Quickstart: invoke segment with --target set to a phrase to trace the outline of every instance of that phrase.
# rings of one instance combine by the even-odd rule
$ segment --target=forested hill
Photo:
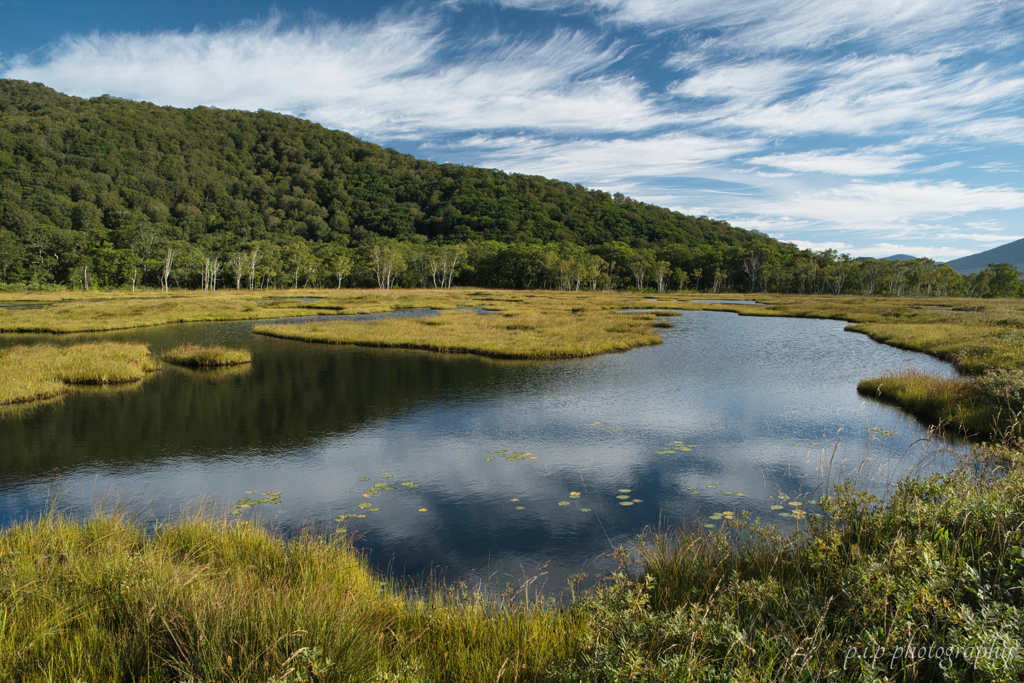
[[[675,244],[714,251],[776,241],[706,217],[692,217],[624,197],[540,177],[421,160],[297,118],[261,110],[257,113],[206,108],[177,109],[105,96],[87,99],[66,96],[40,84],[0,79],[0,246],[0,281],[64,281],[85,253],[103,246],[122,251],[139,242],[189,244],[224,253],[259,240],[281,245],[302,239],[312,250],[323,243],[352,248],[380,236],[406,242],[456,243],[489,240],[505,243],[560,243],[587,246],[621,241],[638,249]],[[92,271],[100,277],[100,262]]]

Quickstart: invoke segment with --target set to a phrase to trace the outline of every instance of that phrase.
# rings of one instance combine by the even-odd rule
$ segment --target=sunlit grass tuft
[[[210,345],[182,344],[162,354],[161,358],[165,361],[179,366],[202,368],[216,368],[250,363],[252,359],[251,352],[245,349],[231,348],[219,345]]]
[[[101,342],[61,346],[42,344],[27,346],[22,345],[0,350],[0,405],[26,402],[55,397],[72,390],[74,385],[130,383],[139,381],[156,366],[146,345],[135,343]]]

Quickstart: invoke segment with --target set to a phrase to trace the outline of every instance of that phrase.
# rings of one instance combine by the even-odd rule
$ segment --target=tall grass
[[[216,368],[250,363],[252,359],[251,352],[245,349],[231,348],[219,345],[181,344],[166,352],[161,355],[162,360],[179,366],[201,368]]]
[[[309,533],[286,543],[252,522],[228,524],[202,511],[147,533],[142,524],[119,510],[78,522],[56,512],[9,528],[0,535],[0,575],[3,579],[0,625],[0,681],[348,681],[429,680],[433,681],[542,680],[548,664],[571,653],[584,620],[537,604],[508,605],[468,593],[450,593],[417,601],[407,600],[371,572],[345,536],[330,541]]]
[[[54,397],[71,391],[75,385],[92,384],[111,384],[137,382],[156,367],[146,345],[137,343],[100,342],[65,346],[42,344],[27,346],[20,345],[0,350],[0,405],[27,402]]]

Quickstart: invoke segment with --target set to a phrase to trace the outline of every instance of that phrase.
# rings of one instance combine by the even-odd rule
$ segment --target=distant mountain
[[[883,257],[881,256],[879,260],[901,261],[912,260],[919,258],[914,256],[906,254],[898,254],[889,256]]]
[[[991,263],[1000,263],[1005,262],[1013,264],[1019,270],[1024,271],[1024,238],[986,251],[949,261],[948,265],[961,274],[965,275],[977,272],[985,268]]]

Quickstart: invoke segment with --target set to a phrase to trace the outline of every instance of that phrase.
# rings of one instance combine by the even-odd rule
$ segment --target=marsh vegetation
[[[340,520],[350,529],[269,530],[253,523],[254,511],[275,515],[301,485],[255,487],[230,508],[157,521],[116,510],[86,519],[51,511],[0,534],[0,573],[7,582],[0,678],[32,680],[367,680],[375,681],[625,680],[1011,680],[1020,664],[1024,571],[1021,445],[1004,429],[1005,441],[977,446],[952,467],[934,475],[898,479],[873,495],[841,475],[813,493],[780,492],[767,501],[720,471],[686,479],[683,494],[705,506],[683,528],[645,533],[617,556],[619,567],[584,590],[581,577],[570,577],[561,605],[537,597],[529,579],[501,594],[454,582],[412,589],[375,571],[351,544],[370,520],[398,534],[403,520],[467,518],[462,503],[446,512],[438,478],[392,461],[370,464],[337,489],[353,490]],[[614,528],[614,515],[658,514],[657,480],[702,463],[712,445],[697,432],[653,435],[646,447],[657,466],[650,479],[619,479],[610,485],[574,472],[605,449],[622,450],[638,421],[615,399],[571,432],[546,408],[561,445],[522,442],[507,424],[494,426],[502,437],[481,447],[477,434],[470,457],[501,485],[486,514],[469,515],[484,532],[517,522],[536,532],[538,519],[553,519],[574,535],[580,519]],[[1021,315],[1014,302],[987,302],[993,309],[935,309],[919,301],[866,303],[853,298],[780,298],[735,308],[745,314],[848,319],[869,336],[891,335],[981,374],[946,378],[933,387],[929,373],[905,374],[936,407],[1021,408],[1011,322]],[[368,405],[383,406],[382,384],[392,384],[404,407],[465,394],[471,404],[477,396],[455,369],[467,363],[500,387],[569,381],[568,365],[613,361],[671,351],[672,345],[562,365],[566,373],[511,379],[509,362],[447,357],[441,369],[429,354],[333,349],[263,338],[253,344],[278,345],[283,356],[331,357],[309,380],[278,364],[253,373],[281,380],[251,402],[290,392],[289,412],[261,422],[288,426],[279,437],[247,427],[262,452],[291,448],[312,415],[342,415],[327,386],[367,395]],[[365,313],[418,308],[482,308],[400,320],[338,320],[373,335],[447,318],[524,323],[530,303],[558,329],[576,318],[650,326],[655,316],[622,310],[684,311],[666,335],[685,334],[692,309],[730,309],[731,304],[695,304],[665,296],[649,301],[613,294],[454,291],[363,293],[284,303],[278,311]],[[180,394],[156,393],[161,406],[187,396],[189,430],[247,424],[246,414],[231,412],[222,396],[203,405],[204,383]],[[428,414],[396,440],[441,463],[461,462],[458,442],[434,448],[423,429],[444,426]],[[517,332],[467,326],[458,330],[463,348]],[[806,432],[770,436],[802,459],[815,436]],[[251,295],[231,293],[203,315],[236,315],[245,304]],[[578,387],[601,393],[601,384],[574,385],[552,395],[548,405],[580,402]],[[509,415],[524,392],[486,412],[472,413],[474,423],[490,424],[490,415]],[[514,486],[531,471],[557,482],[557,491]],[[905,652],[937,644],[954,653],[947,662]],[[355,353],[351,365],[367,372],[330,373],[333,364]],[[709,353],[722,353],[721,337],[694,336]],[[632,395],[632,410],[651,415],[653,403]],[[156,424],[119,405],[126,412],[121,423]],[[609,374],[610,383],[641,370],[642,364]],[[861,656],[866,645],[886,651],[885,659]],[[174,432],[185,432],[175,415],[160,414]],[[122,326],[131,316],[105,315],[106,324]],[[651,388],[660,401],[673,400],[659,384]],[[123,448],[144,446],[120,434]],[[430,390],[442,376],[446,395]],[[558,595],[562,585],[547,585],[545,595]],[[700,408],[715,403],[705,391]],[[94,325],[105,317],[82,313]],[[777,334],[762,324],[755,334]],[[443,325],[419,325],[429,334]],[[375,436],[352,444],[364,449]]]
[[[0,350],[0,405],[28,402],[55,397],[72,391],[76,385],[93,385],[130,383],[142,380],[147,372],[155,371],[156,365],[148,349],[144,344],[131,343],[101,342],[68,346],[59,346],[50,344],[20,345]]]

